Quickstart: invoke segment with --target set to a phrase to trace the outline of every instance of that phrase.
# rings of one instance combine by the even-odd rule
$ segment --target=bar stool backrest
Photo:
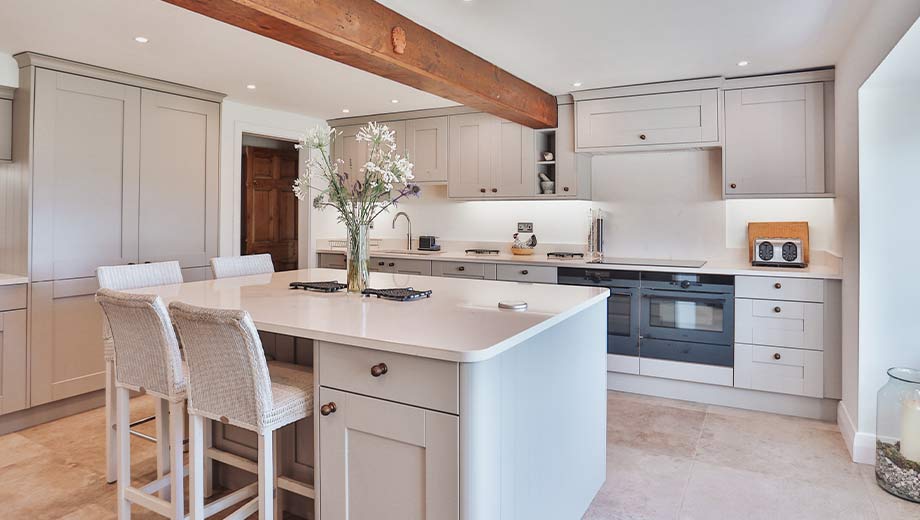
[[[214,257],[210,261],[213,277],[217,279],[223,278],[260,274],[274,273],[274,266],[270,254],[257,254],[231,257]]]
[[[248,312],[240,310],[211,309],[175,302],[170,304],[169,310],[184,348],[189,369],[190,386],[188,396],[189,412],[262,433],[263,426],[269,422],[273,407],[271,381],[262,345],[254,324]]]
[[[175,402],[185,398],[186,382],[178,342],[166,308],[159,296],[126,293],[103,288],[96,292],[96,300],[102,307],[111,330],[115,353],[115,374],[116,384],[136,390],[142,389],[154,395]]]

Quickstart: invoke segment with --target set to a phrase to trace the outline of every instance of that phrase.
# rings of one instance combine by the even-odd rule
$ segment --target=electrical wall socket
[[[533,222],[519,222],[517,225],[517,231],[520,233],[533,233]]]

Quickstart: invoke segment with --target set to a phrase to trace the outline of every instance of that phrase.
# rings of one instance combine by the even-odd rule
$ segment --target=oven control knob
[[[686,280],[682,281],[681,280],[680,287],[684,289],[688,289],[689,288],[691,284],[690,281]]]

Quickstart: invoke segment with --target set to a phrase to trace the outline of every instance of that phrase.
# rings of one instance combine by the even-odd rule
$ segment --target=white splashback
[[[518,221],[533,222],[538,239],[543,243],[583,244],[586,239],[588,209],[599,206],[609,213],[605,238],[608,254],[618,256],[676,258],[712,258],[721,254],[724,249],[745,247],[747,221],[780,220],[805,220],[810,221],[812,248],[834,251],[833,199],[759,200],[721,200],[721,154],[719,150],[689,150],[682,151],[605,155],[593,157],[593,201],[487,201],[455,202],[447,199],[445,186],[424,186],[422,196],[400,205],[398,210],[407,212],[412,219],[414,235],[431,234],[450,241],[510,241]],[[314,216],[314,237],[318,239],[345,237],[331,210]],[[384,215],[377,220],[372,236],[384,238],[405,237],[406,228],[402,219],[393,230],[390,216]]]

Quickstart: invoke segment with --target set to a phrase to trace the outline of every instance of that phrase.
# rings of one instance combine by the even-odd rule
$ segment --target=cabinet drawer
[[[388,271],[399,274],[421,275],[430,276],[432,268],[431,266],[432,262],[428,260],[400,259],[389,259],[387,262]]]
[[[736,321],[735,326],[735,342],[816,350],[823,350],[823,304],[773,300],[755,300],[739,298],[735,300]]]
[[[463,278],[496,280],[496,264],[464,262],[450,262],[434,261],[432,264],[432,276]]]
[[[27,296],[27,284],[17,284],[13,285],[0,286],[0,311],[5,311],[9,310],[22,309],[26,308]]]
[[[496,277],[498,280],[543,283],[553,284],[557,283],[557,267],[511,264],[501,264],[496,266]]]
[[[822,398],[823,396],[823,352],[742,344],[735,344],[735,358],[734,387]]]
[[[714,142],[718,140],[717,89],[622,97],[581,101],[576,104],[577,151],[586,151],[596,148]]]
[[[824,301],[824,281],[819,279],[747,276],[737,276],[735,280],[735,295],[739,298],[744,298],[816,302],[820,303]]]
[[[346,259],[344,254],[332,253],[319,253],[319,268],[341,269],[345,269],[346,265],[345,261]]]
[[[320,385],[453,414],[459,414],[459,369],[456,363],[325,342],[321,342],[319,351],[320,365],[319,371]],[[386,372],[375,377],[372,373],[372,367],[385,365]]]

